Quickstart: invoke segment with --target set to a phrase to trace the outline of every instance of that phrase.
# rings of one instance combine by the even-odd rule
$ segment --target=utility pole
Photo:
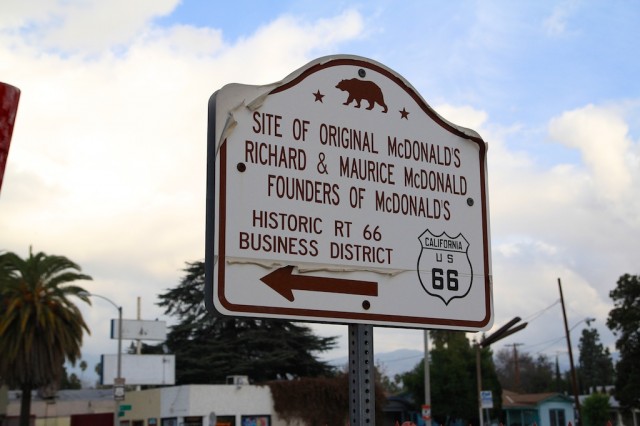
[[[141,297],[137,296],[137,320],[140,321],[141,319]],[[141,356],[142,342],[140,339],[136,339],[136,354]]]
[[[124,400],[125,396],[125,380],[122,376],[122,336],[123,332],[122,325],[122,306],[118,305],[110,299],[104,296],[83,291],[78,294],[88,296],[97,297],[106,301],[113,305],[118,311],[118,321],[117,328],[118,326],[117,343],[117,376],[114,380],[113,389],[115,403],[114,406],[114,414],[113,416],[114,426],[118,426],[120,422],[119,421],[120,401]]]
[[[556,351],[555,366],[555,382],[556,392],[560,393],[561,392],[562,392],[561,382],[561,378],[559,364],[558,354]]]
[[[561,281],[558,277],[558,282],[562,311],[564,320],[564,324],[569,355],[571,373],[573,393],[574,393],[574,398],[577,414],[578,412],[578,419],[577,423],[582,424],[581,408],[580,406],[576,375],[572,352],[572,348],[566,313],[564,300],[563,295]]]
[[[137,320],[140,321],[141,319],[141,297],[137,296]],[[141,355],[142,343],[141,339],[137,339],[136,342],[136,353],[137,355]],[[136,391],[140,391],[141,389],[141,385],[137,385],[136,387]]]
[[[425,407],[428,412],[428,418],[425,419],[425,426],[431,426],[431,403],[430,380],[430,372],[429,349],[429,334],[428,330],[424,330],[424,375],[425,397]]]
[[[522,319],[519,317],[515,317],[500,328],[490,335],[485,337],[475,345],[476,351],[476,364],[477,386],[477,392],[479,416],[479,425],[484,426],[484,422],[482,412],[482,400],[481,396],[482,390],[481,365],[481,349],[488,347],[492,344],[513,334],[525,328],[528,323],[525,323],[514,326]]]
[[[520,343],[512,343],[514,344],[506,345],[507,346],[513,346],[514,369],[514,371],[515,390],[520,390],[520,380],[519,361],[517,349],[517,346],[521,346],[524,344]]]

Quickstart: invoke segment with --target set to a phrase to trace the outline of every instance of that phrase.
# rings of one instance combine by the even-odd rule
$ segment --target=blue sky
[[[637,242],[640,237],[640,135],[640,61],[636,52],[640,6],[633,1],[471,1],[449,2],[423,1],[241,1],[229,2],[158,0],[127,2],[39,0],[36,7],[19,0],[0,3],[0,80],[21,88],[22,96],[0,200],[0,248],[27,255],[28,247],[70,257],[95,279],[85,287],[122,303],[126,317],[135,318],[137,296],[142,298],[142,318],[165,318],[155,304],[157,293],[178,283],[184,262],[203,258],[206,148],[206,112],[208,96],[227,83],[266,84],[278,80],[317,57],[334,54],[353,54],[376,60],[404,76],[437,112],[452,122],[477,130],[489,145],[489,181],[496,326],[517,315],[527,318],[554,303],[558,299],[557,278],[562,278],[571,324],[592,316],[604,342],[613,349],[614,337],[604,324],[612,304],[608,294],[621,274],[638,272]],[[82,307],[93,331],[83,350],[90,359],[114,349],[106,337],[112,308],[95,301],[92,308]],[[514,340],[529,344],[532,353],[546,346],[538,344],[562,335],[558,306],[545,312]],[[422,348],[421,332],[414,330],[376,329],[376,351]],[[341,347],[327,357],[343,356],[345,326],[314,325],[319,333],[341,336]],[[543,350],[549,357],[567,350],[563,340]]]

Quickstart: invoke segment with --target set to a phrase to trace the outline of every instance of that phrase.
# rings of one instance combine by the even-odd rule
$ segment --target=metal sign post
[[[357,325],[349,325],[349,424],[353,426],[371,426],[375,424],[375,372],[373,356],[373,326],[359,324]]]

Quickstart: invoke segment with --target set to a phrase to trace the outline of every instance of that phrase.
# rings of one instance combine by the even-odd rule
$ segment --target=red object
[[[1,190],[12,134],[20,96],[20,90],[13,86],[0,82],[0,190]]]
[[[81,414],[71,415],[70,422],[70,426],[113,426],[114,422],[113,417],[115,413],[92,413],[90,414]]]

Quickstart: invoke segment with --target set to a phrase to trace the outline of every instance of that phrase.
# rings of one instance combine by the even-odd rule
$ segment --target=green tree
[[[476,369],[476,358],[475,347],[471,345],[464,332],[446,331],[430,331],[434,346],[430,352],[430,370],[431,400],[433,408],[432,416],[437,422],[445,424],[454,419],[473,420],[477,421],[478,415],[478,403]],[[481,369],[483,390],[491,390],[494,397],[494,405],[496,414],[501,410],[501,398],[502,390],[496,374],[490,348],[481,349]],[[424,364],[421,360],[413,370],[402,375],[403,386],[416,399],[416,410],[418,404],[424,400]]]
[[[81,380],[80,378],[81,383],[83,382],[84,378],[84,372],[87,370],[88,366],[87,362],[85,360],[81,360],[79,364],[79,366],[81,370]]]
[[[609,395],[597,392],[588,396],[583,402],[581,411],[584,418],[584,426],[605,426],[610,419],[610,413]]]
[[[171,352],[176,354],[176,380],[177,384],[190,383],[224,383],[227,375],[247,375],[255,382],[291,377],[311,377],[335,374],[332,367],[316,358],[317,354],[332,348],[335,344],[335,337],[324,338],[315,336],[309,327],[283,320],[266,320],[215,316],[207,312],[203,302],[204,284],[204,262],[186,263],[185,274],[178,286],[159,295],[160,301],[158,305],[165,308],[165,314],[177,317],[180,322],[171,328],[166,344]],[[144,346],[143,351],[160,351],[161,345],[154,348]]]
[[[102,363],[98,362],[94,367],[94,372],[99,376],[97,377],[102,377],[102,372],[103,374],[102,367]],[[103,385],[100,384],[101,381],[102,380],[98,379],[95,384],[96,388],[99,388],[103,386]]]
[[[610,296],[614,303],[614,308],[609,313],[607,325],[617,337],[616,346],[619,352],[620,357],[616,365],[615,396],[623,409],[628,410],[634,408],[640,408],[640,276],[625,274],[618,279],[616,288],[610,292]]]
[[[579,364],[578,373],[583,392],[589,393],[591,388],[613,384],[614,376],[614,367],[609,349],[604,347],[600,341],[599,333],[596,329],[592,328],[583,329],[579,344]]]
[[[24,259],[12,252],[0,254],[0,367],[0,376],[9,386],[20,388],[22,395],[20,417],[21,426],[28,426],[31,401],[31,391],[36,388],[58,385],[63,375],[65,359],[73,363],[80,357],[83,332],[89,330],[78,307],[68,297],[74,296],[90,304],[88,297],[82,293],[84,288],[69,283],[79,280],[91,280],[90,276],[80,273],[81,269],[77,264],[62,256],[50,255],[40,252],[34,255],[30,248],[28,257]]]
[[[376,382],[380,384],[385,393],[389,395],[395,395],[401,392],[401,382],[402,380],[399,374],[394,375],[394,377],[390,377],[387,373],[386,369],[383,365],[376,363],[375,368],[375,378]]]
[[[69,374],[65,366],[63,369],[63,374],[60,383],[60,389],[81,389],[82,385],[81,381],[75,373]]]
[[[570,393],[571,391],[569,384],[570,382],[570,378],[564,378],[560,371],[558,355],[556,355],[555,362],[555,366],[553,383],[553,390],[558,393],[563,393],[565,392]]]
[[[527,393],[551,392],[557,390],[558,380],[554,365],[545,355],[541,354],[536,358],[525,352],[517,352],[513,350],[505,348],[500,350],[496,354],[496,370],[501,384],[503,388],[518,392]]]

